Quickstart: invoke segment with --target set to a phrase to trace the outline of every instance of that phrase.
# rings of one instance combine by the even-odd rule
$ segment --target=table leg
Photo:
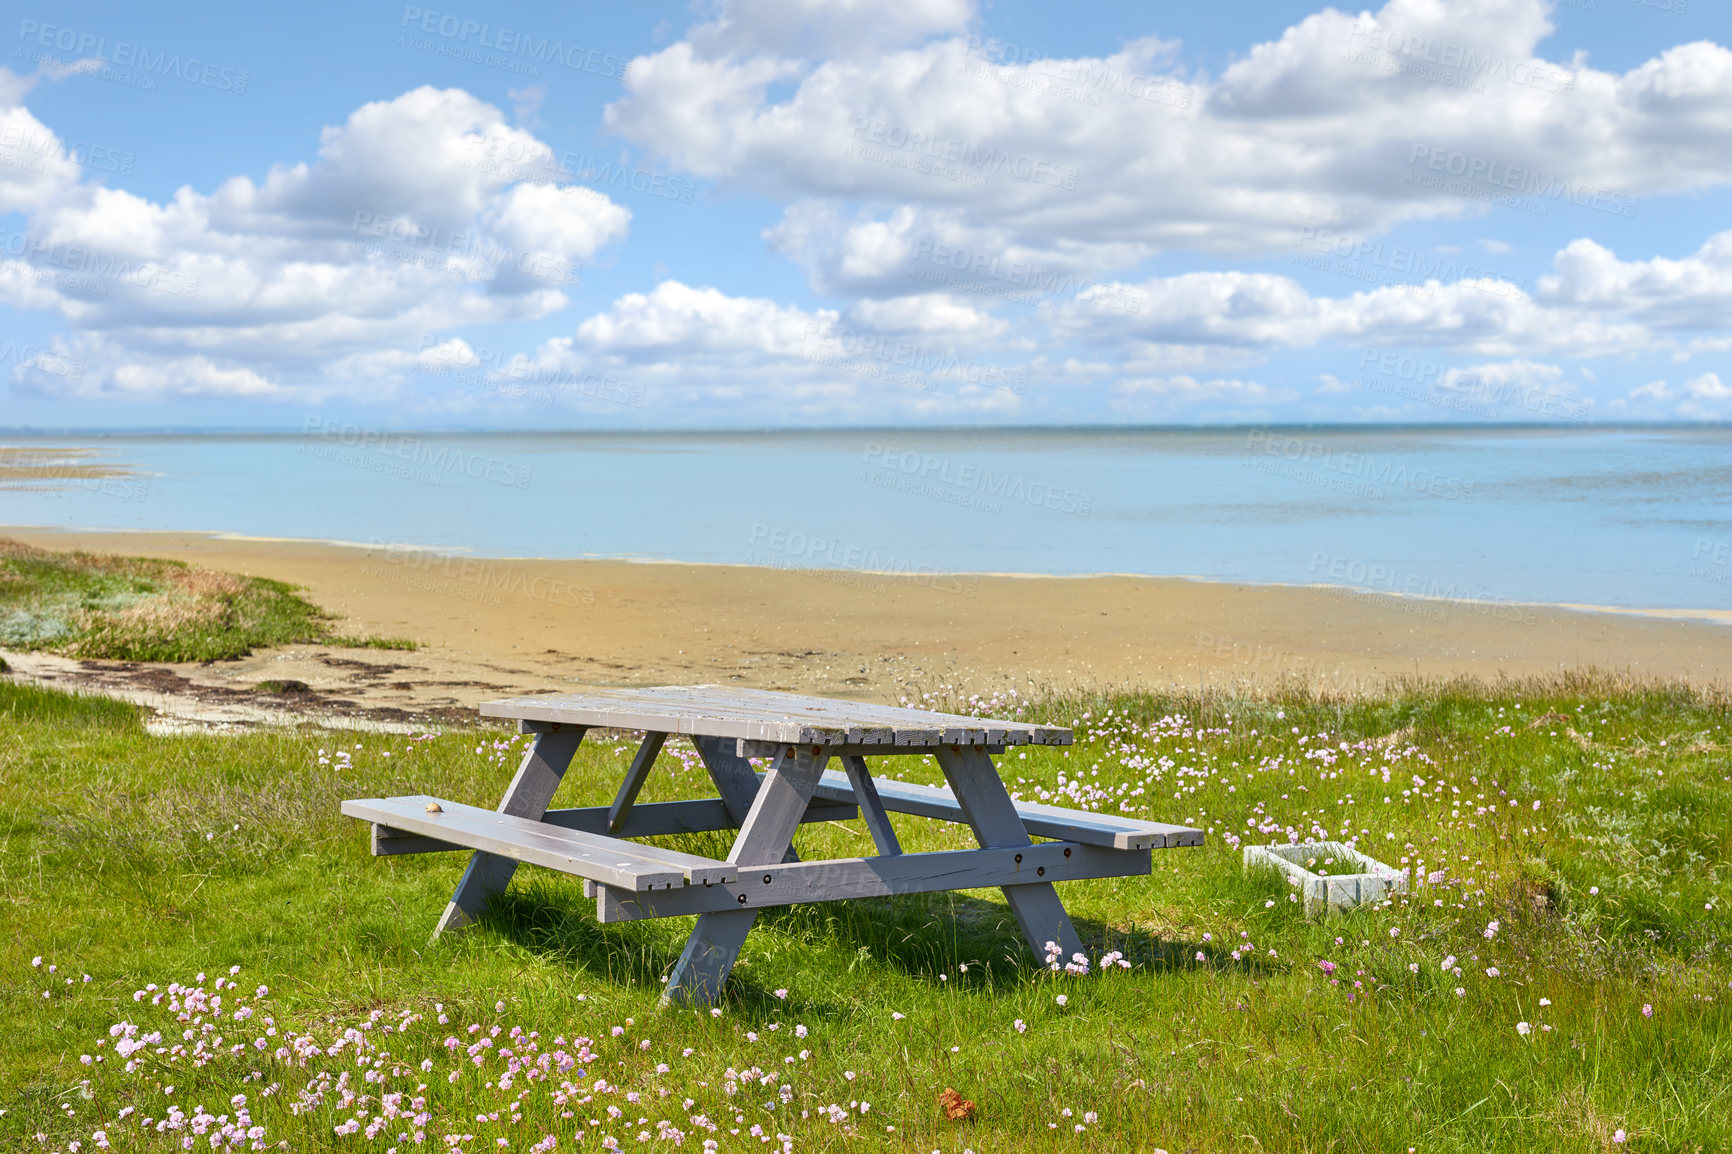
[[[791,754],[779,756],[758,787],[727,861],[743,866],[757,866],[782,862],[830,755],[812,747],[800,747]],[[754,908],[702,914],[670,976],[662,1000],[668,1003],[702,1005],[716,1001],[757,914]]]
[[[700,736],[692,739],[717,789],[728,815],[736,827],[742,827],[751,809],[760,783],[748,759],[738,755],[734,739]],[[782,859],[786,863],[798,862],[801,858],[790,843]]]
[[[848,777],[862,816],[880,854],[884,856],[898,855],[903,852],[863,756],[848,756],[843,759]]]
[[[528,749],[498,808],[500,813],[540,820],[545,814],[561,780],[586,732],[584,727],[564,726],[539,733]],[[503,891],[516,871],[518,861],[477,850],[472,857],[433,935],[462,928],[477,919],[488,898]]]
[[[1032,843],[990,757],[985,752],[966,746],[940,748],[938,759],[961,810],[983,848],[1023,847]],[[1050,881],[1001,888],[1031,950],[1043,961],[1047,954],[1046,942],[1055,942],[1061,947],[1066,961],[1084,948]]]
[[[647,732],[633,760],[610,808],[608,816],[608,832],[615,835],[620,830],[666,741],[667,732]]]

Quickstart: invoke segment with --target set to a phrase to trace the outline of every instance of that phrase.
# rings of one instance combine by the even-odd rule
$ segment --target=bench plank
[[[342,813],[413,835],[456,844],[515,861],[530,863],[635,891],[694,884],[713,884],[737,878],[738,868],[714,860],[589,833],[552,827],[545,823],[421,795],[405,797],[343,801]],[[427,812],[426,805],[436,801],[442,811]]]
[[[1169,848],[1203,845],[1204,832],[1190,828],[1026,802],[1015,802],[1017,812],[1029,834],[1119,849]],[[949,789],[901,782],[878,777],[874,780],[883,805],[886,810],[956,822],[966,822],[962,809]],[[857,801],[847,776],[833,771],[824,774],[814,795],[836,801]]]
[[[648,894],[633,894],[605,885],[593,885],[598,921],[615,922],[741,909],[749,910],[793,904],[1001,886],[1026,886],[1031,883],[1149,874],[1150,850],[1116,850],[1076,843],[1049,842],[1022,848],[959,850],[764,866],[744,872],[737,881],[707,888],[694,887]]]
[[[634,804],[616,837],[627,838],[714,831],[738,828],[721,798]],[[467,847],[396,830],[387,825],[374,825],[373,855],[382,856],[461,850]],[[604,806],[548,810],[542,818],[544,824],[591,834],[608,835],[609,808]],[[860,815],[855,804],[814,799],[802,819],[803,823],[852,820]]]

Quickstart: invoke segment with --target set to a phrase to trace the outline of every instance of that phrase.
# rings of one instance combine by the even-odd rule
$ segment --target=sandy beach
[[[1295,677],[1339,691],[1371,686],[1393,675],[1521,676],[1587,668],[1712,685],[1732,680],[1732,626],[1714,621],[1524,605],[1429,601],[1326,587],[1257,586],[1167,578],[974,576],[894,577],[848,571],[590,561],[471,558],[315,542],[247,539],[195,533],[88,533],[8,528],[0,532],[42,547],[165,557],[299,584],[317,604],[342,615],[345,633],[414,638],[422,647],[412,652],[296,646],[217,664],[142,667],[7,654],[18,672],[44,680],[97,685],[154,703],[203,695],[210,718],[252,722],[316,703],[383,723],[462,718],[482,699],[582,685],[717,683],[882,700],[948,686],[971,692],[1039,692],[1050,686],[1242,687]],[[264,680],[304,682],[312,693],[277,699],[253,690]]]

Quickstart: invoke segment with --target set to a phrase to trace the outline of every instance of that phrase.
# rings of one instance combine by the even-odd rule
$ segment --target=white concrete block
[[[1292,879],[1303,900],[1307,919],[1327,913],[1342,913],[1361,905],[1377,903],[1394,894],[1408,891],[1407,872],[1389,866],[1342,842],[1304,842],[1295,844],[1243,847],[1244,868],[1272,868]]]

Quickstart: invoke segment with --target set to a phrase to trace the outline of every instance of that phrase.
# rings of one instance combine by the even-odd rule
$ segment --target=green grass
[[[403,638],[351,638],[334,633],[332,616],[299,595],[295,586],[274,580],[221,573],[170,560],[45,550],[0,538],[0,647],[18,650],[46,650],[83,658],[132,661],[219,661],[247,656],[254,648],[309,642],[393,649],[415,649],[417,643]]]
[[[1680,688],[1571,677],[1542,684],[1403,683],[1378,696],[1336,700],[1296,689],[1256,699],[1145,694],[1047,699],[1021,714],[1078,724],[1077,747],[1004,756],[1000,769],[1022,795],[1200,824],[1213,832],[1204,849],[1155,852],[1153,875],[1060,886],[1090,952],[1121,950],[1133,968],[1075,978],[1042,972],[1024,950],[999,893],[991,891],[790,908],[759,917],[719,1015],[657,1008],[657,993],[691,920],[598,926],[575,881],[527,867],[477,930],[427,943],[463,862],[455,854],[370,858],[366,829],[337,815],[341,798],[419,792],[492,806],[522,746],[498,730],[417,738],[312,731],[149,737],[127,709],[0,684],[0,1110],[0,1148],[61,1151],[103,1129],[116,1150],[176,1150],[186,1132],[141,1132],[138,1119],[201,1106],[232,1123],[237,1093],[270,1149],[526,1150],[552,1132],[560,1149],[672,1149],[657,1122],[685,1131],[685,1148],[766,1149],[748,1130],[790,1135],[796,1149],[1440,1151],[1716,1150],[1732,1142],[1732,950],[1724,920],[1732,897],[1732,763],[1727,699]],[[1227,835],[1269,843],[1313,825],[1424,876],[1408,901],[1308,923],[1279,879],[1244,875]],[[607,803],[632,749],[604,735],[581,750],[555,805]],[[645,798],[709,793],[689,748],[670,742]],[[335,1130],[380,1116],[382,1093],[425,1114],[425,1143]],[[797,843],[807,856],[859,855],[870,843],[856,821],[804,828]],[[177,981],[223,997],[221,1012],[134,1000],[134,991]],[[897,818],[909,851],[969,845],[963,828]],[[163,1033],[124,1070],[110,1025]],[[979,1105],[972,1122],[945,1121],[935,1100],[948,1085]],[[583,1073],[539,1075],[542,1054],[579,1055]],[[272,1056],[299,1036],[322,1047],[302,1063]],[[167,1048],[200,1042],[217,1053],[201,1066]],[[719,855],[726,842],[711,834],[682,839],[685,848]],[[534,1071],[502,1081],[508,1048]],[[914,763],[904,776],[936,783],[936,767]],[[477,1067],[467,1050],[502,1026]]]

